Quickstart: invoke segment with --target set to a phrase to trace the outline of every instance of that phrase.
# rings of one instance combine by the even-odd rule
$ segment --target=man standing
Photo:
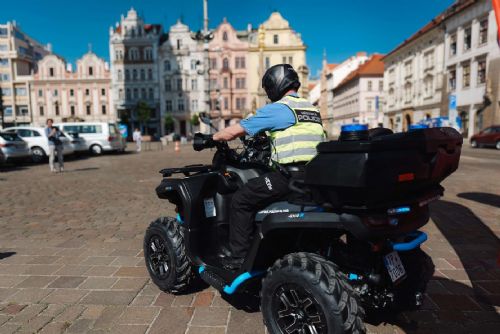
[[[57,127],[53,127],[53,120],[48,118],[46,122],[47,126],[45,129],[45,133],[48,139],[49,147],[49,164],[51,172],[58,172],[56,171],[62,172],[64,171],[63,148],[63,144],[60,138],[62,135],[60,131]],[[57,155],[59,170],[56,170],[54,166],[54,162],[56,151]]]
[[[136,127],[133,133],[133,140],[136,144],[136,152],[140,152],[141,151],[142,135],[139,129],[137,128]]]
[[[228,141],[246,134],[253,135],[263,131],[269,131],[271,135],[272,147],[272,160],[285,168],[292,166],[302,166],[316,156],[316,145],[325,139],[319,111],[311,103],[297,95],[297,91],[300,86],[298,75],[290,64],[280,64],[272,67],[267,70],[262,80],[262,86],[272,103],[265,106],[257,111],[256,115],[224,129],[212,135],[214,141]],[[273,171],[251,180],[240,189],[234,193],[231,204],[229,244],[231,255],[224,259],[224,268],[229,269],[236,269],[241,266],[250,246],[250,239],[254,228],[253,223],[253,216],[258,210],[275,201],[283,199],[289,192],[289,179],[279,171]]]

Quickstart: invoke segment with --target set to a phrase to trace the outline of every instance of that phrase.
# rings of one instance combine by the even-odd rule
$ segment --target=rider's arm
[[[244,128],[239,124],[234,124],[230,126],[219,131],[213,135],[213,140],[218,141],[229,141],[239,137],[246,134],[246,132]]]

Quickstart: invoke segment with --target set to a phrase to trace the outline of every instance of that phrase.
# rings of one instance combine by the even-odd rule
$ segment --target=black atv
[[[226,143],[215,143],[209,135],[196,134],[193,147],[197,150],[216,146],[212,165],[192,165],[180,168],[168,168],[161,171],[164,178],[156,190],[159,198],[168,200],[176,206],[177,217],[162,217],[151,223],[144,238],[144,254],[148,270],[154,283],[164,291],[176,293],[186,289],[196,276],[227,295],[243,291],[250,281],[261,280],[261,305],[264,321],[270,333],[364,333],[365,329],[363,321],[364,309],[388,309],[399,310],[418,307],[422,302],[427,283],[434,271],[432,260],[419,248],[428,235],[418,230],[429,221],[429,203],[441,197],[444,190],[439,183],[457,169],[463,140],[461,135],[452,128],[434,128],[394,134],[386,129],[347,131],[338,140],[318,144],[318,155],[303,168],[269,165],[269,141],[263,135],[244,140],[244,150],[233,149]],[[290,177],[290,197],[285,201],[274,203],[256,213],[252,247],[240,269],[236,271],[224,270],[221,260],[227,252],[229,211],[232,194],[249,180],[272,169],[280,169]],[[177,173],[183,174],[184,178],[172,178]]]

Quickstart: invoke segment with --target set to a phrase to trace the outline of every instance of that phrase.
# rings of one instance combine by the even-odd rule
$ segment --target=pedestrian
[[[62,172],[64,171],[63,148],[63,144],[61,139],[62,135],[61,131],[56,127],[53,126],[53,120],[48,118],[46,122],[47,126],[45,129],[45,133],[48,139],[49,149],[49,165],[51,172],[58,172],[56,171]],[[54,164],[54,160],[57,152],[57,156],[59,168],[58,170],[55,169]]]
[[[139,129],[137,128],[136,127],[133,133],[133,140],[136,144],[136,152],[140,152],[141,151],[142,135]]]

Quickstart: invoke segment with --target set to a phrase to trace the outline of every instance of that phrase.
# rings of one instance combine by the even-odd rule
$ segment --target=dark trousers
[[[254,216],[256,212],[264,208],[271,203],[284,199],[289,192],[288,185],[289,179],[278,172],[270,172],[256,178],[252,179],[240,189],[234,193],[231,204],[229,244],[231,250],[234,257],[244,257],[251,245],[250,240],[254,227]]]

